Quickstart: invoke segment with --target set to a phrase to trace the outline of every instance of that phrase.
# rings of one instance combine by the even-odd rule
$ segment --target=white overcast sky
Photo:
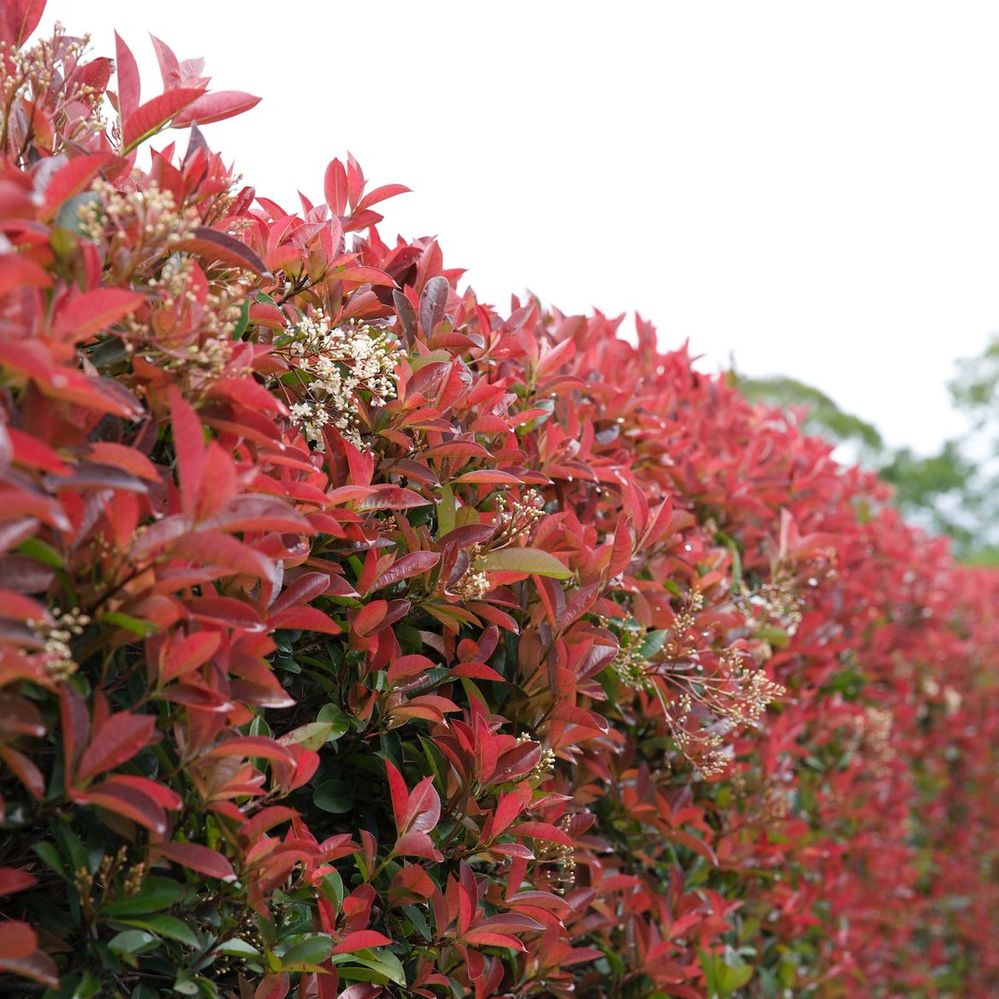
[[[401,182],[415,192],[387,203],[383,237],[438,235],[448,265],[468,267],[466,279],[485,300],[505,308],[509,294],[527,288],[566,311],[639,312],[656,323],[666,348],[688,339],[709,367],[728,362],[749,374],[784,373],[819,386],[846,408],[875,422],[890,442],[928,451],[964,424],[950,408],[944,385],[956,358],[980,352],[999,322],[999,3],[903,2],[671,2],[468,2],[330,2],[50,0],[45,23],[60,19],[72,33],[90,32],[95,53],[112,55],[116,27],[140,58],[146,99],[160,92],[148,31],[170,44],[181,58],[204,55],[216,89],[246,89],[264,100],[241,118],[205,127],[206,136],[263,193],[293,208],[296,189],[320,201],[325,163],[352,150],[372,183]]]

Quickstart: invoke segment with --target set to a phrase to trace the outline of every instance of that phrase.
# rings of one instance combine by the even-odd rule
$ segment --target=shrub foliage
[[[997,973],[997,577],[954,566],[943,544],[905,526],[876,478],[833,463],[826,444],[693,367],[685,351],[660,352],[653,327],[639,319],[634,344],[605,315],[571,316],[516,298],[507,316],[460,289],[435,240],[384,242],[376,207],[405,187],[368,187],[356,161],[329,163],[321,200],[291,211],[237,183],[196,127],[252,107],[256,97],[208,90],[202,66],[156,41],[163,93],[144,99],[132,53],[119,38],[114,65],[60,32],[27,45],[43,4],[12,0],[0,12],[4,64],[0,191],[0,783],[2,794],[0,966],[4,995],[151,997],[608,996],[987,996]],[[186,152],[160,133],[189,127]]]

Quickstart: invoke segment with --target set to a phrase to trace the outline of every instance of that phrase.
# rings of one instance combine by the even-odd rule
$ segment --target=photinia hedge
[[[653,327],[639,319],[635,343],[619,336],[619,318],[570,316],[515,298],[508,316],[477,300],[431,239],[383,241],[376,207],[405,187],[369,187],[354,159],[329,163],[319,204],[304,198],[294,213],[238,184],[196,127],[254,106],[249,94],[210,91],[200,60],[182,60],[156,39],[163,92],[144,100],[132,52],[119,38],[114,64],[61,32],[26,45],[43,10],[38,0],[9,0],[0,10],[3,74],[0,194],[0,891],[0,991],[9,997],[391,997],[991,996],[999,969],[999,639],[997,575],[954,565],[944,544],[903,524],[876,478],[832,461],[827,443],[804,435],[785,413],[749,405],[723,378],[698,373],[685,350],[661,353]],[[169,127],[189,129],[184,153],[160,133]]]

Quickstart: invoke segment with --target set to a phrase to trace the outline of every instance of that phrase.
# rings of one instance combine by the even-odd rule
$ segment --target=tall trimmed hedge
[[[0,989],[6,996],[113,997],[488,997],[990,996],[999,970],[998,576],[954,566],[944,543],[907,527],[874,477],[839,465],[781,411],[751,406],[721,378],[697,373],[685,352],[661,353],[653,327],[639,319],[635,345],[618,336],[619,319],[565,315],[527,298],[501,314],[460,289],[435,240],[385,242],[375,208],[404,187],[368,187],[356,161],[329,163],[319,204],[304,199],[294,212],[242,187],[196,128],[253,106],[249,94],[209,91],[200,66],[156,42],[164,91],[143,100],[133,55],[119,38],[115,64],[60,33],[25,45],[44,4],[11,0],[0,11],[3,62],[0,213]],[[165,128],[190,128],[184,153]]]

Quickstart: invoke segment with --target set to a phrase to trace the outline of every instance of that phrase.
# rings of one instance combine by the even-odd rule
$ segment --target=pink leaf
[[[327,167],[324,179],[324,190],[326,201],[331,210],[338,216],[345,216],[347,209],[347,181],[345,168],[339,160],[333,159]]]
[[[411,189],[401,184],[390,184],[378,187],[368,192],[360,201],[357,205],[355,211],[360,212],[370,207],[375,204],[392,197],[406,193],[409,193]]]
[[[123,127],[123,153],[128,153],[160,130],[180,111],[204,93],[203,88],[178,88],[169,91],[149,101],[135,109],[125,120]]]
[[[218,91],[202,95],[173,119],[173,127],[181,128],[196,124],[205,124],[225,119],[248,111],[259,103],[260,98],[243,92],[233,91]]]
[[[115,32],[116,51],[115,58],[118,80],[118,99],[120,116],[124,124],[133,115],[138,107],[140,96],[140,80],[137,64],[133,54],[122,38]]]

